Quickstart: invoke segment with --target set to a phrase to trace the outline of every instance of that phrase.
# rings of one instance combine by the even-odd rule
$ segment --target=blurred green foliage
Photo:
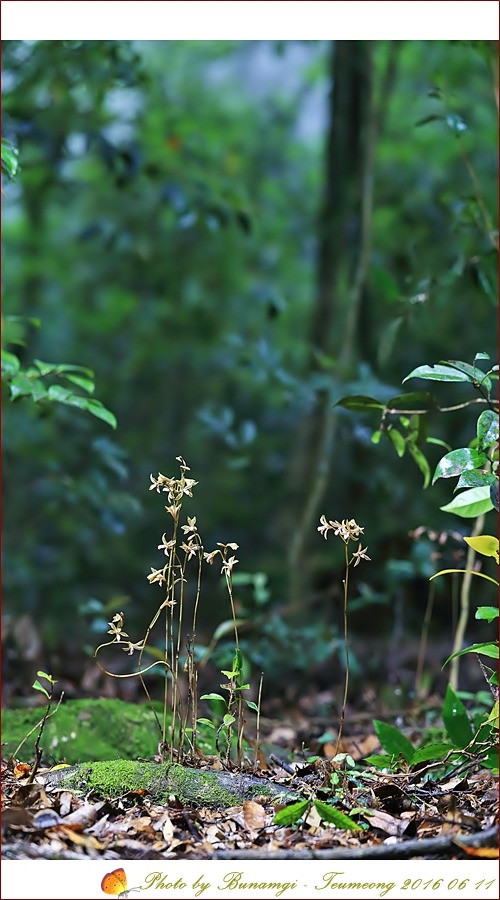
[[[271,646],[280,620],[279,646],[287,646],[285,548],[293,524],[289,463],[299,424],[325,382],[338,398],[348,394],[374,395],[384,401],[400,393],[402,378],[425,359],[472,359],[478,347],[494,357],[497,259],[486,224],[496,216],[497,126],[488,42],[413,41],[400,45],[388,94],[382,86],[392,42],[375,44],[375,67],[383,124],[376,150],[372,252],[356,349],[357,375],[353,381],[336,383],[333,360],[324,360],[322,376],[308,374],[308,329],[314,300],[317,217],[323,185],[328,42],[108,41],[5,41],[3,47],[3,134],[19,152],[19,174],[4,186],[3,241],[4,347],[27,367],[36,359],[72,360],[94,372],[101,402],[117,416],[118,428],[112,438],[106,424],[66,407],[4,401],[4,614],[12,619],[29,613],[48,651],[95,643],[91,632],[105,627],[106,610],[127,607],[127,619],[142,628],[149,618],[147,576],[164,523],[148,496],[149,472],[170,474],[176,456],[183,454],[199,484],[196,513],[207,545],[236,540],[244,571],[268,575],[265,640]],[[407,628],[419,628],[424,598],[411,588],[423,565],[407,532],[418,525],[448,528],[441,484],[423,494],[412,460],[395,460],[371,443],[370,418],[343,408],[338,447],[325,506],[337,518],[354,516],[363,523],[374,564],[354,630],[371,614],[370,604],[389,604],[396,588],[416,603],[405,612]],[[311,667],[311,649],[332,647],[330,586],[343,566],[311,534],[310,595],[303,599],[303,616],[316,635],[304,649],[303,668]],[[216,626],[230,614],[221,608],[223,593],[215,579],[199,616],[207,645]],[[471,418],[466,410],[451,421],[431,421],[437,437],[456,447],[467,442]],[[256,629],[248,634],[259,666],[265,662]],[[443,451],[437,446],[429,456],[432,471]],[[394,574],[403,563],[411,568],[398,579]]]

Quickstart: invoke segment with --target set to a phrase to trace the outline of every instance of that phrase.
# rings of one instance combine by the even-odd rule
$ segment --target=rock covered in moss
[[[266,779],[244,774],[234,774],[229,772],[185,767],[175,763],[163,764],[125,760],[112,760],[71,766],[47,773],[43,778],[47,787],[87,793],[91,791],[97,796],[112,800],[131,791],[145,790],[154,800],[166,803],[173,795],[181,801],[200,806],[224,808],[240,804],[245,800],[261,796],[274,799],[295,799],[297,795],[285,786],[276,784]]]

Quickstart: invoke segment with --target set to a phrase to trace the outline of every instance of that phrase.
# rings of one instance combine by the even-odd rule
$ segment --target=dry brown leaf
[[[245,800],[243,804],[243,818],[246,828],[250,831],[258,831],[266,826],[267,818],[265,810],[260,804],[252,800]]]
[[[405,832],[409,825],[409,821],[391,816],[391,815],[381,810],[371,810],[364,813],[364,817],[368,819],[371,827],[379,829],[390,835],[401,836]]]

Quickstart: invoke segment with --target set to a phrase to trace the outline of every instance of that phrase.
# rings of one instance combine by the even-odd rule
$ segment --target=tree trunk
[[[311,353],[307,378],[312,379],[324,371],[324,357],[333,360],[332,374],[337,384],[351,377],[356,356],[356,340],[361,296],[369,254],[371,218],[374,123],[372,60],[372,41],[340,41],[332,44],[330,67],[332,84],[329,109],[329,125],[325,163],[325,188],[319,216],[318,233],[316,298],[311,321]],[[296,525],[290,541],[289,565],[291,613],[300,609],[306,577],[306,545],[312,530],[312,524],[327,483],[336,430],[336,416],[332,408],[332,387],[321,387],[309,415],[301,424],[291,475],[292,485],[299,487],[294,499],[298,510],[293,519]]]

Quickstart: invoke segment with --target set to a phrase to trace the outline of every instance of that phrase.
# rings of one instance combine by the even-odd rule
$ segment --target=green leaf
[[[397,453],[400,458],[404,455],[406,448],[406,442],[403,436],[397,429],[392,426],[388,426],[385,433],[394,446]]]
[[[490,496],[490,488],[486,486],[471,489],[463,492],[457,496],[448,504],[439,508],[443,511],[452,512],[464,518],[474,518],[493,509],[493,505]]]
[[[404,383],[411,378],[418,377],[427,380],[446,382],[467,382],[471,379],[464,373],[460,372],[456,369],[449,366],[441,365],[428,366],[427,364],[416,368],[401,382]]]
[[[2,373],[4,373],[10,377],[15,375],[19,371],[20,367],[20,360],[14,354],[2,349],[1,353],[1,357]]]
[[[454,490],[456,491],[466,487],[476,487],[489,486],[494,484],[498,481],[497,476],[490,472],[485,472],[474,469],[462,473]]]
[[[376,445],[380,442],[382,436],[382,432],[380,429],[372,433],[371,440],[371,442]]]
[[[342,398],[332,405],[335,406],[341,406],[347,409],[359,411],[362,411],[370,409],[376,409],[383,410],[385,407],[383,403],[371,397],[362,395],[353,395]]]
[[[222,701],[226,704],[226,700],[224,697],[217,693],[211,693],[207,694],[201,695],[200,699],[213,700],[218,700]]]
[[[441,458],[436,467],[432,481],[433,485],[437,479],[444,478],[455,477],[468,470],[481,468],[487,461],[486,454],[470,448],[462,448],[452,451]]]
[[[12,399],[15,399],[20,396],[32,394],[32,387],[33,383],[31,379],[27,377],[24,373],[20,372],[14,376],[10,382],[9,387]]]
[[[9,142],[2,138],[1,143],[1,161],[2,171],[6,173],[9,178],[13,178],[17,174],[19,166],[18,157],[19,153],[18,149]]]
[[[202,718],[197,718],[197,722],[209,727],[213,730],[216,730],[216,727],[214,723],[210,720],[206,718],[200,717]]]
[[[230,726],[236,721],[234,716],[230,714],[225,714],[223,718],[223,723],[222,723],[224,727],[228,727]]]
[[[499,554],[499,541],[496,536],[486,535],[480,535],[475,537],[464,537],[464,541],[478,553],[487,557],[491,557],[495,558],[496,562],[500,563]]]
[[[498,607],[483,607],[485,606],[477,608],[475,615],[475,618],[479,620],[485,620],[490,623],[499,616],[499,611]]]
[[[55,684],[56,682],[52,677],[50,674],[48,674],[43,671],[40,670],[36,672],[38,677],[42,677],[49,681],[51,684]]]
[[[259,707],[252,701],[245,700],[245,702],[247,706],[248,707],[258,713],[259,713]]]
[[[499,424],[498,415],[492,410],[485,410],[480,415],[477,422],[477,437],[480,448],[486,448],[499,441]]]
[[[493,507],[498,513],[499,509],[499,491],[498,476],[494,483],[490,485],[490,499]]]
[[[363,760],[368,764],[380,769],[392,769],[394,761],[394,756],[383,754],[376,754],[367,757]]]
[[[434,397],[428,392],[422,391],[415,391],[402,394],[394,397],[389,400],[386,405],[387,409],[392,412],[397,412],[402,409],[407,410],[421,409],[426,411],[435,405]]]
[[[95,389],[95,385],[93,381],[87,378],[72,374],[67,374],[62,377],[84,390],[88,393],[92,394]]]
[[[479,352],[475,354],[474,361],[478,359],[482,359],[489,360],[490,358],[489,354],[485,352]]]
[[[322,820],[333,824],[340,829],[351,830],[362,830],[361,826],[348,816],[337,809],[319,800],[315,800],[314,805]]]
[[[32,686],[35,690],[42,692],[46,697],[50,699],[50,696],[46,688],[42,686],[40,682],[36,679]]]
[[[440,362],[449,365],[466,375],[469,382],[476,385],[481,383],[484,387],[490,394],[492,387],[491,379],[482,370],[461,361],[451,360],[442,361]]]
[[[309,806],[309,801],[305,800],[290,805],[277,812],[273,820],[273,824],[284,826],[293,824],[301,818]]]
[[[421,450],[413,443],[409,443],[408,448],[409,452],[424,476],[424,490],[429,486],[431,475],[430,468],[427,460]]]
[[[379,720],[374,720],[373,723],[375,731],[382,747],[389,753],[396,756],[402,755],[409,764],[413,758],[414,749],[409,740],[403,735],[399,729],[392,725],[383,722]]]
[[[453,745],[445,742],[437,742],[433,743],[430,743],[415,751],[412,760],[412,767],[419,763],[441,759],[447,755],[449,751],[455,749]]]
[[[462,748],[469,744],[474,735],[472,729],[465,707],[450,685],[448,685],[446,691],[445,699],[443,709],[443,719],[447,734],[454,746]]]
[[[451,655],[445,662],[442,668],[452,659],[470,653],[475,653],[486,656],[489,658],[499,659],[499,648],[498,643],[490,642],[485,642],[483,643],[473,644],[466,648]]]

